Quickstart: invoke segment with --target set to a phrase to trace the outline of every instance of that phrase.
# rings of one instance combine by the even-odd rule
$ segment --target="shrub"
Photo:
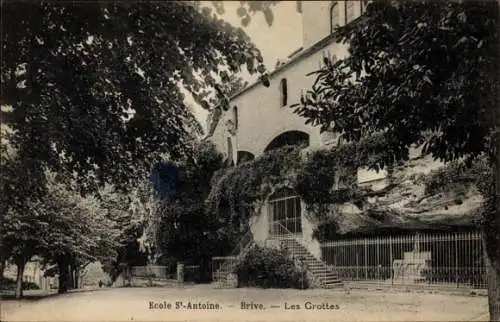
[[[255,246],[249,252],[237,266],[235,272],[238,277],[238,287],[245,287],[282,288],[288,288],[305,289],[309,287],[306,270],[298,268],[293,260],[288,256],[288,252],[280,250]]]
[[[6,277],[1,277],[0,282],[0,290],[8,290],[12,291],[16,289],[16,282],[14,279]],[[36,290],[40,289],[38,285],[35,283],[31,282],[23,281],[22,286],[24,290]]]

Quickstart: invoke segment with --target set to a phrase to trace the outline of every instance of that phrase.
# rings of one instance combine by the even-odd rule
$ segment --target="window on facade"
[[[237,154],[237,164],[238,164],[254,160],[255,157],[254,156],[252,153],[245,151],[238,151]]]
[[[287,81],[286,79],[282,79],[280,83],[281,91],[281,106],[286,106],[287,104]]]
[[[233,161],[233,153],[232,142],[230,137],[228,137],[227,140],[227,148],[228,162],[231,164]]]
[[[355,1],[346,1],[345,4],[345,22],[346,24],[350,22],[354,19],[355,15]]]
[[[272,233],[277,234],[298,233],[302,233],[301,220],[301,207],[300,198],[290,189],[282,189],[273,194],[269,199],[269,212],[271,223],[271,227]]]
[[[338,1],[333,1],[330,8],[330,16],[331,28],[331,32],[333,32],[336,26],[340,24],[340,17],[339,6]]]
[[[238,128],[238,110],[237,106],[234,106],[233,109],[233,122],[235,130]]]

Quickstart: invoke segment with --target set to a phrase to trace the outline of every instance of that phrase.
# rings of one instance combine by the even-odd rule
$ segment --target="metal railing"
[[[213,282],[219,282],[224,281],[228,274],[234,271],[238,262],[248,251],[254,243],[253,239],[253,235],[250,229],[240,238],[237,244],[232,251],[228,256],[216,257],[212,257],[212,262]]]
[[[307,250],[307,246],[300,234],[294,233],[293,233],[282,224],[281,221],[274,221],[271,223],[272,227],[272,234],[273,238],[280,240],[285,239],[290,239],[296,241],[299,245],[303,247]]]
[[[336,272],[332,268],[328,266],[322,261],[314,257],[312,253],[308,249],[306,241],[303,239],[301,234],[293,233],[284,226],[278,221],[272,222],[274,234],[273,237],[281,241],[290,240],[295,241],[291,243],[286,243],[286,249],[289,253],[289,256],[294,260],[298,261],[297,264],[304,267],[309,270],[311,269],[310,265],[315,265],[323,268],[314,271],[313,275],[317,278],[323,279],[322,280],[321,284],[324,284],[327,279],[327,275],[331,272]],[[300,254],[304,252],[309,253],[309,259],[303,258]]]
[[[486,288],[487,284],[481,233],[477,231],[472,232],[416,233],[397,236],[364,238],[326,242],[321,244],[322,255],[323,261],[332,268],[343,281],[350,281],[356,283],[375,283],[389,285],[426,286],[444,286],[458,288]]]

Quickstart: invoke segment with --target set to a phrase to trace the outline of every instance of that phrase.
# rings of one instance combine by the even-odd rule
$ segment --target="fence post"
[[[359,255],[357,251],[356,252],[356,280],[359,281]]]
[[[389,267],[391,275],[391,283],[392,285],[394,280],[393,263],[393,249],[392,236],[389,236],[389,241],[390,259],[390,263]]]
[[[184,264],[180,263],[178,263],[177,266],[177,281],[179,284],[183,284],[184,280]]]
[[[365,280],[368,280],[368,257],[367,242],[367,238],[364,238],[364,264],[365,276]]]
[[[376,276],[377,282],[380,282],[380,244],[381,240],[378,235],[375,240],[376,245],[375,249],[376,255],[375,254],[376,260]]]
[[[458,237],[456,232],[454,233],[455,249],[455,278],[457,286],[458,289],[459,287],[459,282],[458,275],[459,277],[458,266]]]

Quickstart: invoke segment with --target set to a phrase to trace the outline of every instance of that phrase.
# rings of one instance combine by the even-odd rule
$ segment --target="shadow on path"
[[[49,292],[37,290],[27,290],[23,292],[23,296],[19,299],[15,299],[15,294],[13,291],[7,292],[0,292],[0,301],[37,301],[45,299],[74,294],[76,293],[102,291],[108,288],[101,288],[103,289],[95,288],[84,288],[80,289],[69,290],[65,293],[59,293],[55,290]]]

